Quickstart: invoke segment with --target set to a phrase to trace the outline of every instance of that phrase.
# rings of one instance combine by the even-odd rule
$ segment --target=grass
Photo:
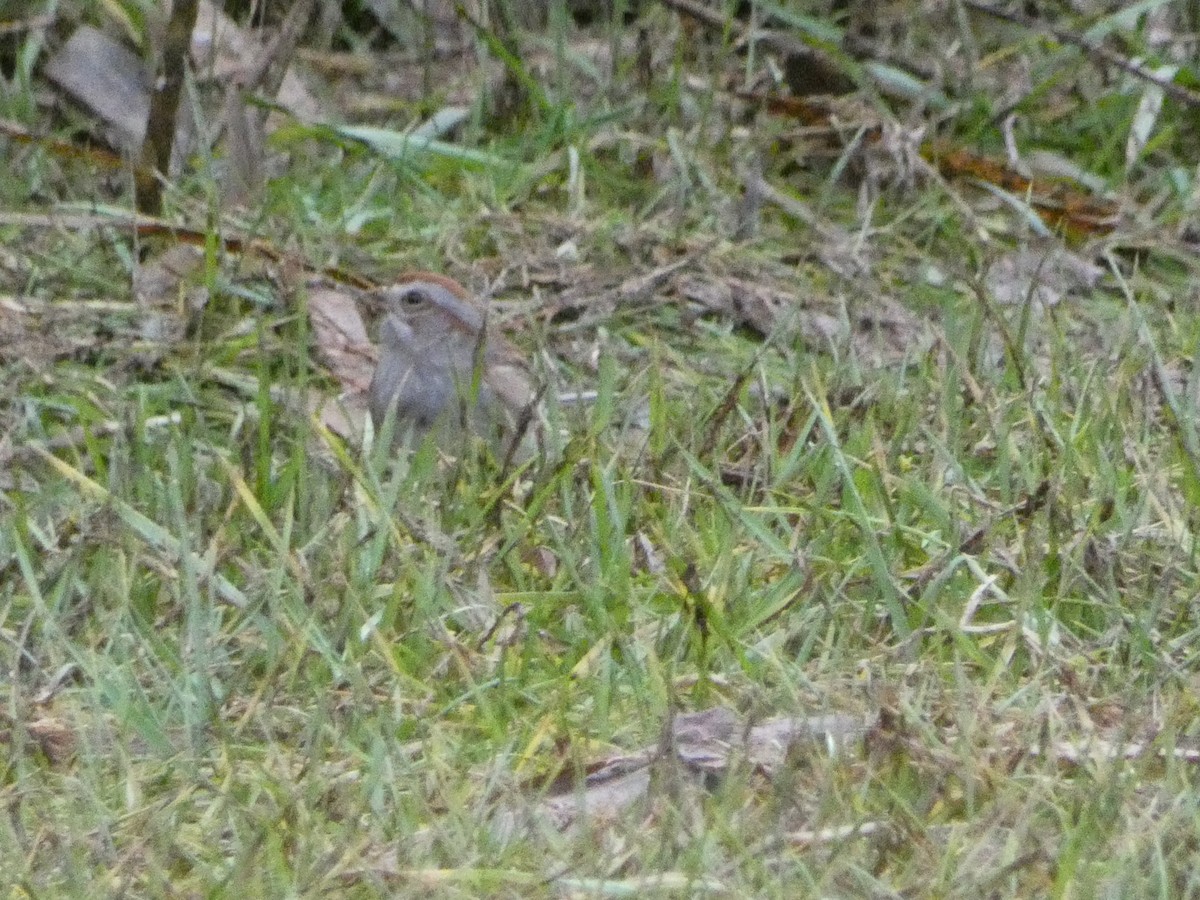
[[[1199,320],[1189,300],[1192,262],[1172,249],[1117,253],[1097,287],[1047,310],[990,303],[977,274],[1016,243],[1021,223],[1001,208],[966,217],[954,185],[887,185],[862,205],[856,187],[795,150],[788,124],[740,127],[714,85],[717,73],[745,66],[728,47],[684,38],[661,7],[646,13],[674,47],[647,88],[628,65],[612,92],[561,97],[589,69],[559,53],[543,102],[509,123],[475,122],[463,143],[479,153],[397,161],[331,133],[293,128],[273,139],[290,163],[244,220],[280,246],[377,277],[415,266],[498,283],[521,314],[563,304],[559,317],[515,316],[518,342],[552,360],[557,386],[599,390],[592,408],[563,408],[564,442],[506,487],[487,458],[445,464],[430,447],[409,457],[344,445],[286,406],[286,396],[336,388],[313,356],[304,298],[214,252],[188,285],[206,300],[171,342],[148,336],[128,285],[134,251],[121,233],[4,227],[3,292],[23,308],[21,340],[0,351],[4,468],[0,468],[1,880],[14,896],[177,895],[696,896],[1194,896],[1196,615],[1194,359]],[[560,776],[580,787],[584,766],[660,743],[670,715],[721,705],[751,721],[842,712],[874,722],[865,739],[843,748],[798,745],[770,771],[735,759],[721,778],[698,780],[660,760],[637,803],[564,830],[521,818]],[[731,241],[740,159],[751,148],[765,155],[767,176],[864,241],[870,276],[836,276],[821,237],[769,206],[754,239]],[[691,277],[785,292],[800,318],[765,341],[727,315],[699,315],[675,281],[635,297],[621,286],[691,252]],[[100,173],[15,144],[4,151],[22,174],[0,189],[10,210],[98,196]],[[1177,136],[1128,174],[1134,191],[1158,192],[1158,227],[1185,217],[1185,142]],[[1133,103],[1119,97],[1025,127],[1064,153],[1082,149],[1111,105],[1127,129]],[[178,215],[209,207],[217,191],[202,171],[168,194]],[[1125,171],[1119,140],[1080,162],[1113,178]],[[31,100],[14,78],[6,112],[33,124]],[[1039,57],[1045,94],[1063,99],[1053,55]],[[975,134],[986,97],[973,97],[964,130]]]

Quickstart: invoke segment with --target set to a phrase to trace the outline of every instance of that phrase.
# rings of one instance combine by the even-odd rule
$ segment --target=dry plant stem
[[[830,59],[828,54],[783,31],[766,28],[752,28],[731,20],[726,13],[695,0],[660,0],[663,5],[695,20],[714,32],[723,32],[728,28],[734,28],[739,40],[758,42],[783,55],[803,60],[806,67],[819,69],[826,78],[837,78],[843,74],[836,61]],[[928,84],[937,78],[937,71],[908,58],[901,57],[857,35],[842,33],[841,42],[843,49],[860,57],[882,62],[894,68],[910,73],[919,80]],[[762,24],[771,25],[772,19],[768,11]]]
[[[162,79],[152,97],[145,138],[142,149],[140,168],[136,170],[136,202],[138,211],[155,215],[161,211],[163,184],[169,168],[175,133],[176,114],[185,74],[186,59],[198,12],[199,0],[179,0],[173,7],[164,42],[162,61]]]
[[[210,236],[204,231],[172,223],[165,219],[130,211],[126,216],[67,211],[60,213],[34,213],[14,211],[0,211],[0,225],[52,230],[63,228],[80,230],[101,227],[130,230],[136,237],[169,236],[180,243],[203,247],[207,245]],[[233,254],[259,253],[271,261],[295,265],[300,271],[328,278],[332,281],[362,290],[377,289],[379,285],[356,273],[335,267],[316,269],[303,260],[276,247],[264,239],[235,236],[217,236],[218,243],[222,251]]]
[[[51,15],[36,15],[27,19],[0,23],[0,37],[45,29],[52,25],[55,17]]]
[[[18,143],[36,146],[59,158],[66,159],[82,159],[111,170],[126,170],[130,162],[118,154],[100,147],[87,147],[37,134],[17,123],[6,119],[0,119],[0,134]],[[140,164],[135,164],[134,171],[135,181],[154,178],[153,170],[147,169]],[[0,36],[4,32],[0,28]]]
[[[1115,66],[1133,77],[1143,80],[1156,86],[1173,99],[1192,107],[1200,107],[1200,94],[1169,79],[1162,78],[1135,62],[1081,35],[1036,20],[1017,12],[1003,10],[977,0],[964,0],[965,5],[979,12],[1020,26],[1036,32],[1052,36],[1057,41],[1078,48],[1087,56],[1102,64]]]
[[[456,15],[472,29],[489,50],[504,65],[504,79],[497,114],[498,119],[527,107],[531,102],[543,111],[549,110],[552,106],[541,87],[525,68],[521,59],[520,49],[515,39],[516,27],[506,0],[494,0],[485,7],[491,14],[490,27],[472,15],[472,11],[460,2],[455,4]]]
[[[270,110],[250,107],[243,101],[246,94],[257,90],[265,97],[275,97],[285,77],[302,31],[311,18],[315,0],[303,0],[290,9],[274,40],[265,47],[250,67],[231,80],[227,88],[221,128],[213,140],[218,141],[224,136],[231,164],[227,182],[224,186],[226,199],[243,199],[258,190],[266,180],[263,171],[263,130]]]
[[[1118,263],[1108,251],[1105,257],[1112,275],[1121,287],[1130,309],[1135,315],[1139,339],[1150,353],[1153,382],[1167,413],[1166,417],[1190,466],[1192,478],[1200,482],[1200,438],[1197,434],[1192,413],[1182,406],[1174,389],[1155,340],[1136,296],[1125,279]]]
[[[752,171],[747,174],[745,185],[747,193],[753,191],[760,201],[770,202],[787,214],[797,219],[815,231],[827,242],[846,242],[850,239],[848,233],[824,220],[804,202],[785,193],[768,182],[761,174]]]
[[[971,286],[987,317],[995,326],[1005,347],[1006,354],[1015,371],[1019,386],[1023,392],[1028,389],[1028,382],[1020,350],[1009,329],[1004,319],[996,310],[982,282],[974,279]]]
[[[276,37],[264,51],[255,68],[249,72],[240,85],[245,91],[260,88],[265,95],[274,96],[279,90],[296,49],[299,38],[310,19],[315,5],[315,0],[302,0],[290,9]]]
[[[1012,516],[1020,523],[1025,525],[1038,512],[1045,507],[1050,495],[1050,482],[1044,478],[1034,493],[1027,496],[1022,502],[999,512],[988,522],[974,530],[956,546],[949,548],[936,558],[923,566],[916,572],[908,594],[908,603],[918,602],[923,591],[954,557],[978,553],[989,534],[996,526]]]

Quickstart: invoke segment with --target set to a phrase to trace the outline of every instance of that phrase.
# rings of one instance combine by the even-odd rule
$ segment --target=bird
[[[520,440],[538,398],[530,368],[522,352],[488,324],[485,308],[473,294],[452,278],[423,270],[404,273],[374,293],[385,309],[381,326],[379,359],[369,389],[369,406],[374,425],[380,430],[391,415],[396,443],[419,441],[432,432],[443,450],[450,441],[461,441],[465,432],[481,435],[500,450],[506,441]]]

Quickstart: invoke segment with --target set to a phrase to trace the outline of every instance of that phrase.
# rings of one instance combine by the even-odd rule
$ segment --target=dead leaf
[[[198,70],[203,74],[210,74],[218,83],[227,84],[234,82],[245,84],[247,73],[259,67],[265,50],[262,43],[254,35],[243,30],[217,6],[206,0],[200,3],[196,24],[192,37],[191,53]],[[313,124],[323,119],[321,104],[299,75],[290,66],[285,72],[273,99],[299,121],[306,124]],[[268,117],[267,128],[268,133],[283,120],[277,117]]]
[[[637,569],[656,576],[664,575],[666,571],[666,565],[661,553],[644,531],[639,530],[633,537],[634,553]]]
[[[796,304],[794,295],[764,285],[731,278],[728,283],[733,311],[738,320],[747,325],[763,336],[769,335],[779,327],[787,327],[795,318]]]
[[[183,283],[200,268],[206,256],[201,248],[186,244],[174,244],[147,262],[138,265],[133,274],[133,291],[138,303],[148,310],[178,311],[185,302],[190,312],[200,311],[207,297],[187,296],[182,291]]]
[[[582,790],[575,785],[565,785],[561,792],[524,811],[507,809],[498,816],[494,826],[503,838],[536,824],[548,824],[562,831],[583,818],[592,823],[611,821],[648,793],[651,783],[651,767],[667,753],[680,765],[682,772],[701,780],[726,774],[732,765],[748,760],[757,770],[768,776],[778,775],[803,747],[829,754],[844,751],[852,744],[863,740],[874,722],[866,717],[837,714],[811,717],[778,717],[747,729],[738,715],[726,707],[718,707],[675,716],[660,743],[629,754],[616,755],[591,766]]]
[[[773,334],[779,329],[798,330],[808,339],[823,344],[844,335],[845,329],[837,318],[805,306],[796,294],[773,284],[729,276],[720,277],[707,272],[680,277],[677,287],[683,298],[699,303],[709,311],[728,317],[763,337]]]
[[[524,550],[521,555],[522,560],[533,568],[545,578],[553,579],[557,572],[558,566],[558,557],[552,549],[543,545],[539,545]]]
[[[46,75],[75,100],[86,107],[112,130],[114,143],[127,152],[136,154],[142,146],[150,104],[152,80],[141,58],[123,45],[90,26],[80,26],[62,47],[49,58],[44,69]]]
[[[378,358],[377,350],[369,338],[355,298],[343,288],[320,287],[311,291],[308,298],[308,307],[316,344],[317,357],[347,392],[365,391],[369,386]]]
[[[358,444],[362,440],[368,415],[367,391],[378,359],[377,352],[367,333],[355,297],[344,288],[322,286],[311,289],[308,296],[308,308],[313,330],[317,358],[330,372],[343,389],[337,397],[329,397],[314,391],[308,399],[308,411],[333,432],[344,439]]]
[[[344,440],[356,445],[362,442],[369,410],[368,398],[365,391],[354,391],[335,397],[330,397],[318,391],[311,391],[308,400],[308,413],[313,416],[326,428]]]
[[[59,766],[68,761],[75,751],[77,740],[75,732],[64,722],[52,717],[41,717],[28,723],[26,727],[28,733],[37,743],[40,750],[52,765]]]
[[[1038,309],[1056,306],[1068,293],[1092,289],[1104,273],[1103,268],[1059,245],[1040,246],[1024,245],[993,260],[984,277],[985,284],[991,296],[997,304],[1015,306],[1030,302]]]

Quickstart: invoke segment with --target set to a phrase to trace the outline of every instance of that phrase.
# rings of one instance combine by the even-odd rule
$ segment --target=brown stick
[[[179,0],[173,7],[163,47],[161,80],[152,97],[145,138],[141,153],[142,176],[136,179],[136,205],[140,212],[156,215],[161,211],[163,183],[169,168],[175,133],[176,114],[185,74],[186,59],[198,12],[198,0]]]
[[[966,6],[977,11],[1039,33],[1048,34],[1061,43],[1076,47],[1094,60],[1118,68],[1134,77],[1150,83],[1161,89],[1166,95],[1179,102],[1192,107],[1200,107],[1200,94],[1169,79],[1164,79],[1135,62],[1081,35],[1030,18],[1020,13],[999,9],[978,0],[962,0]]]

